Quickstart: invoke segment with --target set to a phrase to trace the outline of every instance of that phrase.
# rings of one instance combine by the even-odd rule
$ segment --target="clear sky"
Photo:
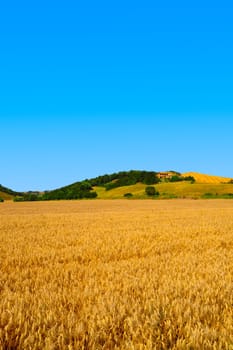
[[[53,0],[27,1],[2,1],[0,11],[0,184],[18,190],[40,190],[51,189],[90,177],[128,169],[193,171],[233,177],[233,20],[233,1],[172,1],[136,1],[92,1]]]

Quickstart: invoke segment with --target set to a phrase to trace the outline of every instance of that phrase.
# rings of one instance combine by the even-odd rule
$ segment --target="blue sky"
[[[3,2],[0,9],[0,124],[1,128],[0,149],[0,183],[17,190],[51,189],[93,176],[129,169],[195,171],[233,177],[232,152],[233,148],[233,48],[232,44],[233,24],[232,20],[233,4],[229,1],[118,1],[22,1]]]

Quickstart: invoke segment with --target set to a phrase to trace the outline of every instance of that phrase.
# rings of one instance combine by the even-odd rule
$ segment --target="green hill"
[[[9,200],[13,199],[13,196],[1,191],[0,192],[0,198],[2,198],[4,200]]]
[[[148,198],[145,192],[146,185],[153,185],[160,194],[154,198],[160,199],[179,198],[233,198],[233,183],[230,183],[230,178],[216,177],[212,176],[198,176],[198,183],[195,178],[196,173],[191,173],[181,174],[175,171],[159,172],[131,170],[126,172],[121,172],[108,175],[108,174],[87,180],[91,185],[93,189],[97,194],[97,198],[102,199],[117,199],[126,197],[136,199],[143,199]],[[202,178],[205,180],[201,183]]]
[[[81,182],[77,182],[73,184],[57,189],[50,191],[45,192],[47,193],[42,194],[40,199],[43,200],[48,200],[67,199],[71,199],[96,198],[97,194],[93,191],[92,185],[87,181],[83,181]]]
[[[21,195],[21,193],[14,191],[8,188],[1,185],[0,186],[0,198],[4,199],[5,200],[10,200],[14,198],[15,196],[20,195]]]
[[[113,189],[134,185],[141,182],[147,185],[154,184],[158,183],[160,181],[158,177],[156,172],[148,171],[132,170],[130,171],[124,171],[116,173],[111,174],[107,174],[79,182],[50,191],[45,191],[47,192],[41,194],[31,193],[28,192],[19,197],[14,200],[19,201],[25,201],[48,200],[77,199],[92,198],[96,198],[99,194],[94,190],[98,186],[100,193],[102,188],[105,191],[110,191]]]
[[[68,199],[83,199],[88,198],[111,199],[128,198],[137,199],[154,198],[158,199],[181,198],[233,198],[233,182],[230,178],[226,178],[201,174],[192,172],[181,174],[175,171],[157,172],[152,171],[130,170],[111,174],[107,174],[82,181],[77,182],[70,185],[42,193],[38,192],[33,192],[19,193],[0,185],[0,198],[6,200],[13,199],[17,201],[57,200]],[[147,186],[154,186],[159,195],[151,196],[146,195],[145,191]]]

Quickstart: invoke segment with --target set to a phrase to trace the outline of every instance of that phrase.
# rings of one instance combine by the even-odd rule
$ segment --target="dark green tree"
[[[158,190],[157,192],[154,186],[147,186],[145,189],[145,191],[146,195],[151,196],[158,196],[159,194]]]

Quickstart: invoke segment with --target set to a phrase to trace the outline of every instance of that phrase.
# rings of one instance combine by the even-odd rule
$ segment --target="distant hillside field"
[[[222,183],[226,183],[230,181],[232,179],[230,178],[218,176],[208,175],[195,172],[188,172],[181,175],[184,176],[190,176],[194,177],[195,181],[199,183],[216,183],[214,184]]]

